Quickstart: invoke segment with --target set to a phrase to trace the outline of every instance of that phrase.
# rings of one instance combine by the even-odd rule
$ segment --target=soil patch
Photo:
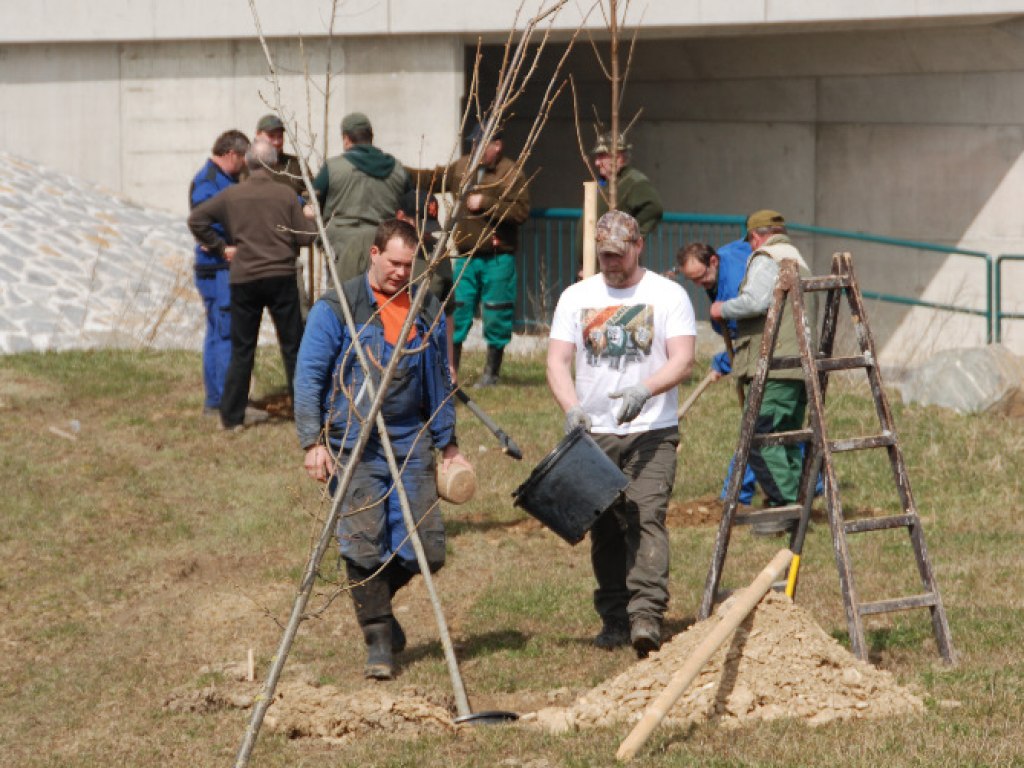
[[[855,658],[835,640],[826,634],[803,609],[781,594],[770,592],[756,609],[719,650],[669,712],[664,722],[671,727],[714,720],[726,727],[787,717],[801,719],[812,725],[854,718],[887,717],[924,711],[922,699],[896,683],[892,675]],[[664,645],[661,650],[583,695],[568,707],[549,707],[523,717],[525,721],[555,732],[638,721],[699,644],[717,624],[717,617],[696,624]],[[718,609],[720,613],[731,605],[731,599]]]
[[[265,729],[295,738],[313,737],[340,744],[378,732],[399,738],[417,738],[428,733],[454,732],[453,716],[454,705],[450,696],[410,686],[377,685],[352,692],[343,692],[335,686],[315,684],[307,680],[280,682],[264,721]],[[239,665],[224,664],[203,671],[226,679],[198,690],[177,691],[164,702],[168,710],[202,713],[223,709],[249,709],[262,688],[259,683],[245,681],[245,670]]]

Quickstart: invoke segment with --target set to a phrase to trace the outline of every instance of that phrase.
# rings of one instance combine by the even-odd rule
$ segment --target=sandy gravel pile
[[[678,726],[712,720],[728,727],[748,722],[786,717],[802,719],[813,725],[851,718],[882,717],[923,711],[922,699],[896,683],[891,674],[856,659],[787,597],[771,591],[733,636],[715,654],[665,718],[665,724]],[[718,620],[714,617],[691,627],[649,657],[583,695],[570,706],[546,708],[523,718],[554,732],[638,721]],[[727,601],[719,612],[732,606]]]
[[[280,682],[264,722],[269,731],[283,733],[291,738],[317,738],[334,743],[342,743],[380,731],[397,738],[416,738],[425,734],[455,730],[450,696],[407,686],[397,690],[389,686],[373,686],[352,692],[344,692],[332,685],[315,685],[306,680]],[[168,698],[164,706],[171,711],[203,712],[228,708],[249,709],[262,687],[257,683],[244,681],[244,672],[232,665],[218,665],[218,671],[234,678],[196,690],[178,692]]]

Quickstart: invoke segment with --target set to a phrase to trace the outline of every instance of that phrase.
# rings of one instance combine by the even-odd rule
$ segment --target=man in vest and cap
[[[752,252],[736,298],[713,302],[710,311],[711,319],[722,324],[735,319],[737,330],[734,346],[733,372],[738,383],[746,391],[755,374],[767,315],[783,261],[790,260],[796,263],[801,277],[810,277],[809,267],[788,236],[784,217],[776,211],[765,209],[751,214],[746,221],[747,236]],[[755,426],[755,434],[795,430],[803,428],[807,399],[802,368],[769,371],[761,407]],[[750,465],[770,507],[790,505],[797,501],[802,465],[800,445],[755,447],[750,451]],[[786,301],[774,350],[774,356],[799,356],[800,352],[792,314],[792,302]],[[754,523],[754,534],[768,535],[793,529],[795,521]],[[808,317],[815,318],[816,303],[808,297]]]
[[[632,147],[627,141],[624,134],[619,135],[615,155],[612,154],[612,133],[606,133],[599,136],[591,152],[599,183],[606,196],[610,178],[617,173],[617,209],[630,214],[637,221],[641,237],[647,237],[660,221],[663,214],[663,206],[659,195],[648,177],[630,164]],[[597,217],[601,217],[609,209],[604,195],[598,194]]]
[[[410,188],[408,176],[403,166],[394,157],[373,146],[373,127],[365,113],[354,112],[344,116],[341,125],[344,154],[330,158],[319,171],[313,183],[326,225],[327,236],[334,253],[335,265],[340,283],[366,272],[369,265],[369,253],[378,223],[393,216],[400,206],[401,195]],[[313,212],[307,208],[307,216]]]

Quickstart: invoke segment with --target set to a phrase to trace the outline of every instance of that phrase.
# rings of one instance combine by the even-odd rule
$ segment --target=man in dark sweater
[[[277,161],[277,153],[270,141],[260,138],[254,141],[246,155],[250,178],[193,209],[188,221],[193,237],[210,252],[223,257],[230,264],[232,352],[220,408],[222,427],[235,432],[244,429],[244,419],[261,319],[265,308],[269,310],[276,328],[291,395],[295,363],[303,329],[296,280],[295,262],[299,246],[310,244],[315,236],[312,225],[304,216],[297,195],[287,186],[276,182],[270,170]],[[227,245],[215,228],[218,223],[232,236],[233,245]]]

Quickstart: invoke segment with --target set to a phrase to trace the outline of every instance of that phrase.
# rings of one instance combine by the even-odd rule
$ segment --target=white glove
[[[640,413],[644,405],[653,394],[644,386],[639,384],[630,386],[618,391],[608,393],[609,398],[622,398],[622,404],[616,416],[617,422],[620,424],[634,420]]]
[[[571,407],[566,414],[565,423],[565,434],[569,433],[578,426],[582,426],[584,429],[589,431],[591,427],[591,418],[578,404]]]

